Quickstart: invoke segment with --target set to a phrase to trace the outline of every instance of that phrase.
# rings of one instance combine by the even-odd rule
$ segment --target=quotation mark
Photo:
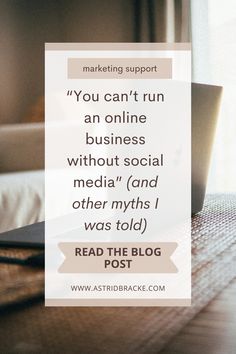
[[[121,176],[117,176],[116,179],[117,182],[121,182],[122,178]]]
[[[68,90],[67,92],[67,96],[72,96],[73,92],[72,90]]]

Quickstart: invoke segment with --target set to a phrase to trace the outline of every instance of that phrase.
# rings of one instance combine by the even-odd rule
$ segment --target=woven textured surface
[[[37,296],[41,293],[43,293],[44,281],[44,270],[37,268],[28,267],[20,265],[16,265],[0,263],[0,308],[9,304],[17,302],[26,300],[32,297]],[[39,252],[36,250],[24,249],[0,248],[0,256],[5,256],[18,258],[22,259]]]
[[[5,310],[1,315],[0,322],[0,352],[7,353],[94,353],[110,354],[121,353],[157,353],[169,340],[173,336],[221,290],[236,276],[236,195],[215,195],[206,197],[204,210],[192,219],[192,267],[193,271],[192,282],[192,306],[184,308],[173,307],[155,308],[44,308],[43,303],[38,303],[28,306],[23,306],[9,312]],[[32,281],[31,291],[35,286]],[[37,278],[35,284],[39,284]],[[36,277],[40,277],[39,273]]]

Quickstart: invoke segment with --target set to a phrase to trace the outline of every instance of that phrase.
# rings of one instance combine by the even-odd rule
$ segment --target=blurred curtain
[[[43,107],[44,83],[44,42],[50,42],[176,42],[184,42],[189,41],[189,0],[118,0],[114,1],[108,0],[49,0],[10,0],[0,0],[0,91],[0,123],[13,123],[25,121],[34,121],[43,120],[44,116]]]
[[[191,16],[191,26],[192,48],[192,58],[194,63],[192,73],[192,77],[195,82],[207,83],[211,83],[210,63],[209,58],[210,54],[209,31],[209,19],[208,0],[191,0],[190,8]]]
[[[236,106],[235,102],[236,92],[236,67],[235,63],[236,53],[236,0],[230,0],[225,1],[220,0],[191,0],[192,43],[193,67],[193,80],[198,82],[223,86],[223,95],[221,103],[221,109],[218,121],[210,172],[208,180],[207,193],[226,193],[236,192],[236,141],[235,137],[236,129]]]
[[[190,0],[134,0],[135,12],[135,21],[136,25],[135,30],[135,42],[190,42]]]
[[[69,0],[0,0],[0,99],[0,124],[44,120],[43,102],[44,88],[44,42],[132,42],[134,38],[134,29],[133,0]]]

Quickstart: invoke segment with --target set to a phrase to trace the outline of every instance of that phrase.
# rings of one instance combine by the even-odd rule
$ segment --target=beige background
[[[101,242],[97,243],[71,243],[60,243],[59,246],[66,258],[64,262],[59,269],[59,273],[176,273],[178,270],[170,258],[177,246],[176,242],[146,243],[145,242],[139,243],[131,243],[127,242],[113,243],[112,242],[106,243]],[[86,248],[90,249],[91,247],[96,250],[96,248],[102,248],[104,252],[102,256],[75,256],[75,247],[82,248]],[[145,255],[145,249],[150,248],[154,249],[159,247],[161,250],[161,255],[159,256],[151,255],[153,256],[132,256],[131,252],[131,248],[140,248]],[[105,260],[119,260],[117,261],[126,260],[131,260],[130,268],[114,268],[110,267],[104,268]],[[128,248],[128,256],[109,256],[107,248]]]
[[[83,79],[88,78],[109,79],[113,78],[118,79],[172,79],[172,59],[168,58],[146,58],[142,59],[136,58],[94,58],[68,58],[68,79]],[[96,67],[99,65],[105,67],[111,66],[114,67],[122,67],[123,71],[121,75],[116,71],[89,72],[82,69],[85,67]],[[126,72],[126,67],[136,67],[139,69],[143,68],[143,70],[150,68],[150,71],[140,72],[136,73],[132,72]],[[156,66],[156,71],[151,70]]]

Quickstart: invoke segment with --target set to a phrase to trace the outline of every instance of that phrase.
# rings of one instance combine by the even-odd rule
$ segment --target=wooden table
[[[204,210],[192,219],[192,307],[181,307],[114,308],[110,307],[92,308],[45,308],[42,296],[43,290],[43,271],[30,269],[20,269],[21,266],[0,265],[0,353],[12,353],[23,354],[27,353],[114,354],[126,353],[149,354],[156,354],[165,347],[166,353],[193,354],[197,353],[228,354],[235,353],[234,331],[232,313],[235,312],[234,288],[219,295],[217,299],[210,303],[213,298],[232,281],[236,275],[236,195],[213,195],[206,198]],[[19,256],[18,251],[0,250],[5,255]],[[21,251],[22,258],[25,251]],[[172,339],[178,332],[178,336]]]
[[[235,354],[236,352],[236,280],[235,278],[225,290],[224,290],[214,299],[192,320],[181,330],[179,334],[174,337],[164,350],[159,353],[164,354]]]

